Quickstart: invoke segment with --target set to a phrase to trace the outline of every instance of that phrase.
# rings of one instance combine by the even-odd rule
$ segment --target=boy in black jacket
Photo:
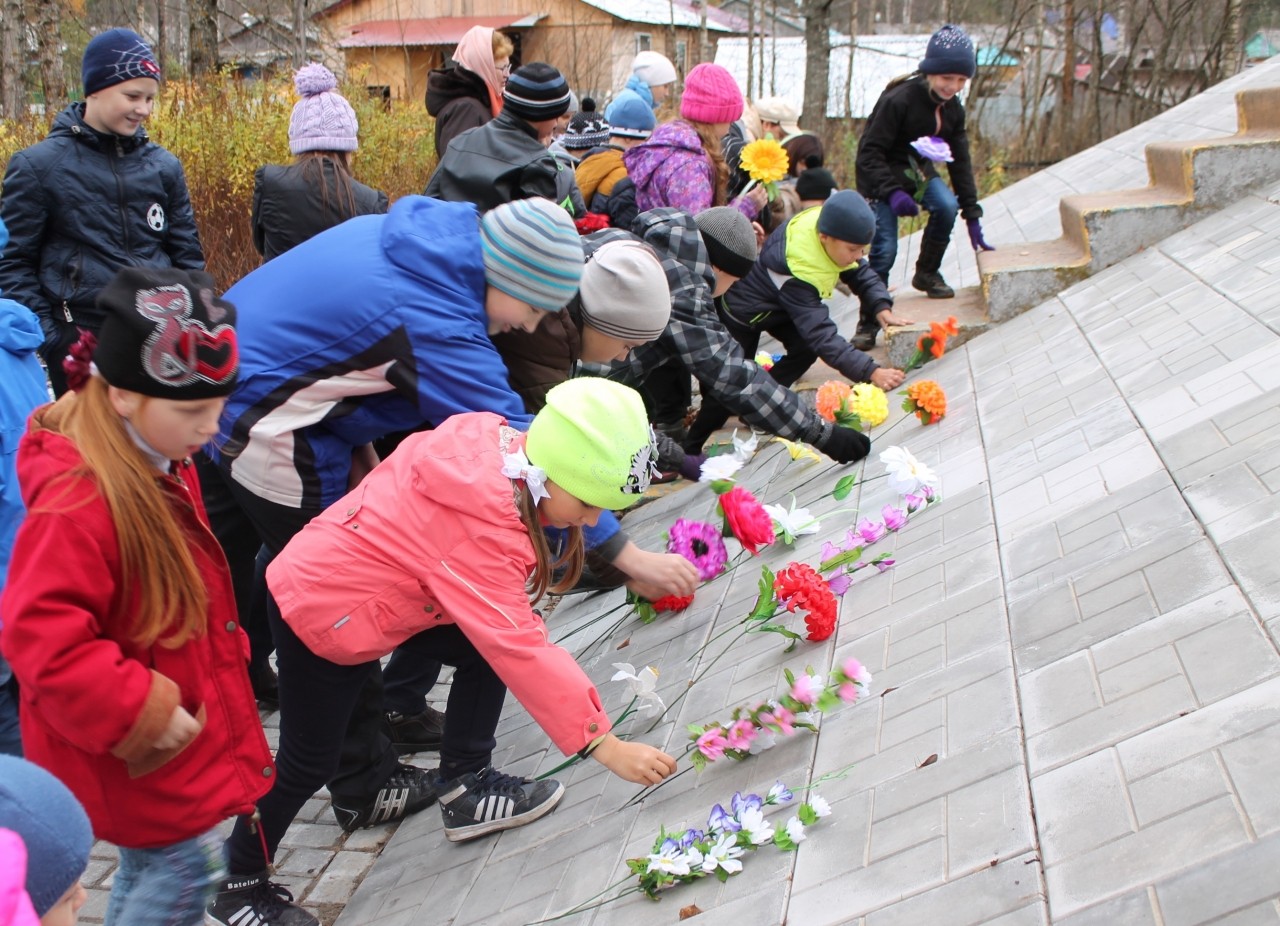
[[[124,266],[202,270],[205,265],[184,174],[177,157],[149,140],[143,124],[151,113],[159,86],[160,71],[151,50],[134,31],[114,28],[91,39],[81,62],[85,101],[72,103],[59,115],[46,139],[11,156],[4,178],[0,217],[12,236],[0,264],[0,291],[34,311],[46,336],[41,351],[56,395],[67,389],[61,363],[81,327],[97,333],[103,318],[95,297]]]

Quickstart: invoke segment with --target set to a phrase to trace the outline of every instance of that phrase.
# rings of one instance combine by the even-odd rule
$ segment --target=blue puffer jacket
[[[97,330],[103,317],[94,304],[97,295],[122,266],[204,268],[204,261],[182,166],[172,153],[149,141],[144,128],[129,138],[97,132],[84,122],[84,103],[72,103],[58,117],[46,139],[11,156],[4,178],[0,214],[12,237],[0,263],[0,292],[35,311],[45,335],[46,348],[74,339],[74,325]]]

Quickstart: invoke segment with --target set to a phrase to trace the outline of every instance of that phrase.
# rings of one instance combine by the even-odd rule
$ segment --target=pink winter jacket
[[[411,435],[355,488],[300,531],[267,568],[268,584],[285,620],[313,652],[336,663],[352,665],[380,658],[415,633],[455,623],[551,739],[567,755],[578,751],[612,727],[594,686],[568,652],[550,642],[544,623],[530,605],[525,585],[535,561],[532,545],[517,509],[514,483],[502,473],[503,453],[521,446],[525,437],[492,412],[453,415],[436,430]]]

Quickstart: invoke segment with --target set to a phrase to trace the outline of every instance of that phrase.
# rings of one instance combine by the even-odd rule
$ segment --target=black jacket
[[[327,190],[323,191],[304,176],[304,164],[268,165],[256,170],[251,219],[254,245],[267,261],[316,235],[355,216],[387,213],[388,196],[352,179],[351,188],[355,210],[348,213],[339,194],[337,168],[330,162],[321,162]]]
[[[84,103],[72,103],[58,117],[46,139],[11,156],[4,178],[0,215],[11,235],[0,263],[0,292],[30,308],[39,318],[46,337],[45,352],[74,341],[76,325],[96,331],[103,321],[94,299],[123,266],[204,269],[204,260],[182,167],[175,155],[150,141],[143,127],[131,138],[99,133],[83,122]]]
[[[491,122],[463,133],[452,141],[426,187],[425,195],[449,201],[474,203],[481,212],[510,201],[538,196],[557,201],[557,173],[562,169],[554,157],[539,140],[529,123],[504,111]]]
[[[429,71],[425,101],[426,109],[435,121],[435,146],[438,159],[443,157],[451,141],[464,131],[483,125],[493,119],[487,85],[480,76],[454,63],[449,67]]]
[[[964,219],[981,217],[966,131],[964,108],[957,98],[941,103],[931,95],[924,75],[917,75],[887,89],[875,104],[858,144],[856,159],[856,184],[858,192],[869,200],[886,201],[896,188],[913,195],[916,185],[907,175],[913,157],[921,166],[926,180],[938,175],[933,163],[917,156],[909,144],[922,136],[939,136],[949,143],[954,160],[947,168]]]

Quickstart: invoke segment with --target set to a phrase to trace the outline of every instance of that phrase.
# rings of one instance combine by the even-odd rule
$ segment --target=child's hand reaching
[[[676,770],[676,762],[674,758],[658,749],[645,743],[623,741],[610,732],[591,755],[613,773],[626,780],[637,784],[648,785],[657,784]]]
[[[647,598],[656,597],[643,592],[657,590],[656,598],[666,595],[688,596],[695,593],[699,578],[696,567],[678,554],[654,553],[642,550],[629,540],[613,561],[613,565],[629,577],[628,588]]]
[[[191,742],[200,731],[200,724],[180,705],[175,707],[171,715],[166,729],[156,740],[154,744],[155,748],[161,750],[168,750],[180,748]]]

